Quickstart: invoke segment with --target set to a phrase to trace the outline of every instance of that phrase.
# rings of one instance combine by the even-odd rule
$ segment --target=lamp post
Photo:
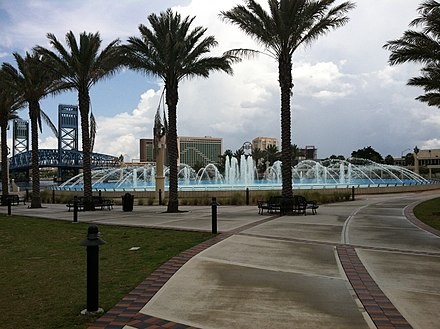
[[[414,172],[417,174],[419,174],[419,167],[418,154],[420,150],[419,150],[417,146],[416,145],[413,151],[414,151],[414,165],[415,167]]]

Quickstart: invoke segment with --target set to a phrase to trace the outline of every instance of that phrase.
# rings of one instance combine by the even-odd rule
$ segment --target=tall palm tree
[[[165,82],[165,97],[168,110],[168,125],[166,138],[170,169],[169,180],[169,193],[168,212],[178,212],[178,168],[177,164],[178,158],[177,135],[177,105],[179,97],[178,88],[181,80],[198,76],[207,78],[211,71],[223,71],[232,75],[231,63],[235,58],[230,55],[224,55],[220,57],[212,57],[205,55],[218,44],[213,36],[204,37],[207,28],[199,27],[191,28],[194,18],[188,17],[182,18],[180,14],[174,13],[170,8],[158,15],[150,14],[147,18],[151,27],[139,25],[140,37],[130,37],[125,47],[127,54],[127,66],[143,73],[159,77]]]
[[[42,130],[41,120],[42,112],[40,106],[40,100],[48,95],[59,92],[66,87],[62,82],[54,77],[51,71],[45,69],[43,61],[37,53],[33,52],[32,54],[28,53],[23,57],[17,53],[13,54],[17,64],[17,69],[10,64],[4,62],[3,68],[13,81],[16,89],[22,96],[24,101],[28,104],[29,110],[29,116],[31,123],[31,156],[32,178],[32,195],[31,208],[41,208],[40,185],[38,146],[38,129]]]
[[[290,99],[293,87],[292,74],[292,55],[302,45],[309,45],[320,36],[325,34],[330,30],[341,26],[347,23],[348,19],[345,15],[350,9],[354,8],[354,4],[349,1],[333,6],[336,0],[268,0],[269,12],[263,9],[261,5],[254,0],[245,0],[245,5],[237,5],[230,10],[221,12],[221,17],[226,21],[235,25],[258,42],[264,48],[264,52],[276,60],[278,64],[279,83],[281,92],[281,126],[282,196],[290,198],[293,196],[292,187],[291,156],[291,116]],[[251,49],[234,49],[227,53],[234,55],[252,55],[259,52]]]
[[[426,103],[430,106],[435,106],[440,107],[440,22],[440,3],[433,0],[429,0],[423,2],[418,8],[419,16],[410,23],[409,27],[421,27],[420,31],[411,30],[405,31],[402,37],[396,40],[388,41],[383,47],[391,51],[389,59],[389,64],[394,65],[409,62],[420,63],[424,65],[421,71],[421,76],[411,78],[407,84],[424,88],[425,94],[417,97],[416,99]]]
[[[21,96],[18,92],[10,78],[5,72],[2,67],[0,70],[0,133],[1,155],[1,179],[2,195],[8,195],[8,157],[7,134],[7,129],[9,120],[18,118],[17,111],[24,106],[24,102]]]
[[[93,130],[89,122],[90,104],[90,89],[96,82],[114,75],[122,66],[122,54],[118,39],[114,40],[107,45],[104,49],[100,50],[102,42],[99,32],[93,33],[82,32],[77,40],[73,32],[69,31],[65,37],[67,48],[51,33],[46,35],[55,51],[38,46],[34,49],[48,61],[48,68],[69,85],[69,88],[77,91],[82,133],[83,169],[84,193],[85,199],[89,201],[85,206],[85,210],[93,210],[92,197],[91,156],[91,136]]]

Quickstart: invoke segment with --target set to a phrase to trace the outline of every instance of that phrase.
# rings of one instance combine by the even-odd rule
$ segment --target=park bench
[[[113,200],[109,199],[105,199],[99,196],[93,196],[91,201],[93,205],[93,209],[95,209],[99,208],[102,210],[106,209],[108,210],[112,210],[114,205]],[[77,203],[78,211],[84,210],[85,202],[86,204],[86,199],[83,197],[79,197],[72,199],[65,205],[68,207],[68,211],[75,206],[75,202]]]
[[[24,196],[22,196],[14,194],[10,194],[6,195],[1,195],[1,205],[3,206],[7,206],[9,201],[11,205],[19,205],[21,201],[24,205],[25,204],[25,200]]]
[[[309,208],[312,212],[312,214],[316,214],[319,206],[317,205],[316,201],[312,200],[307,200],[304,196],[296,195],[292,198],[285,198],[281,196],[276,196],[272,197],[267,201],[257,201],[258,208],[259,210],[259,214],[264,214],[264,209],[269,213],[275,213],[279,212],[281,215],[290,214],[302,214],[306,215],[306,212]]]

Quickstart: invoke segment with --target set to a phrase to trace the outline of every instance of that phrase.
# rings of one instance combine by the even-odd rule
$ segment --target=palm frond
[[[93,112],[91,112],[90,117],[90,152],[93,152],[94,144],[95,143],[96,131],[97,126],[95,118],[93,114]]]
[[[42,118],[52,131],[54,133],[55,137],[58,137],[58,131],[56,127],[48,116],[45,112],[41,110],[40,113]]]

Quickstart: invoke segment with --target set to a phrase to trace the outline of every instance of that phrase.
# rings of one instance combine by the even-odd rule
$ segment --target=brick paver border
[[[199,253],[233,235],[252,227],[279,217],[273,216],[241,227],[226,233],[220,234],[198,245],[191,248],[172,258],[155,271],[111,309],[89,326],[88,329],[121,329],[125,326],[130,326],[137,329],[159,329],[163,328],[174,329],[198,329],[190,326],[146,315],[139,312],[160,289],[184,264]],[[413,328],[395,307],[374,281],[359,258],[353,246],[347,245],[336,245],[336,250],[344,271],[354,291],[375,325],[377,329],[409,329]],[[409,217],[413,216],[411,207],[405,214]]]
[[[336,249],[345,273],[352,287],[363,306],[378,329],[412,329],[412,327],[390,301],[372,278],[359,258],[353,246],[346,245],[338,245]]]

